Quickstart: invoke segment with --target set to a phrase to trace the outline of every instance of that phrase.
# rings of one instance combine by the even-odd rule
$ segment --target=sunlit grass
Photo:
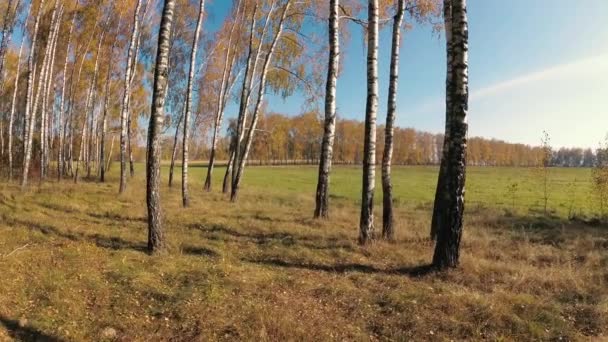
[[[312,219],[316,167],[251,167],[246,170],[242,195],[234,205],[220,192],[223,170],[215,170],[213,193],[202,192],[204,168],[191,167],[191,208],[181,208],[179,170],[173,190],[163,183],[162,192],[164,223],[170,251],[162,256],[146,255],[145,185],[142,165],[137,165],[138,175],[128,183],[127,193],[119,196],[115,163],[107,185],[91,181],[35,184],[24,193],[15,185],[0,184],[0,338],[84,340],[101,340],[108,328],[114,329],[118,340],[345,340],[558,340],[580,340],[599,338],[608,332],[608,227],[593,227],[566,220],[571,196],[566,185],[575,180],[576,210],[592,213],[587,169],[552,169],[549,207],[558,215],[546,217],[538,212],[542,195],[529,169],[469,168],[466,223],[460,269],[442,274],[425,274],[421,268],[431,260],[433,244],[427,239],[437,169],[428,167],[397,167],[394,173],[397,208],[397,242],[380,242],[364,248],[356,245],[360,172],[356,167],[336,167],[332,177],[331,219],[323,223]],[[508,182],[519,182],[515,211],[507,192]]]

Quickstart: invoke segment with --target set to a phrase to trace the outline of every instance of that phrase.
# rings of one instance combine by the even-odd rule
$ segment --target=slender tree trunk
[[[451,107],[451,96],[452,74],[448,72],[446,76],[446,102],[445,129],[442,152],[439,170],[437,185],[435,195],[431,226],[430,237],[434,241],[437,237],[439,228],[442,224],[441,222],[444,209],[445,199],[443,196],[447,193],[446,184],[446,172],[447,168],[449,144],[450,124],[451,117],[450,113]],[[451,27],[452,11],[452,7],[451,0],[444,0],[443,3],[445,35],[446,35],[446,68],[450,67],[452,31]]]
[[[229,159],[227,165],[226,170],[223,181],[222,191],[225,195],[229,192],[231,183],[232,175],[232,166],[235,156],[235,143],[236,137],[230,140],[232,141],[230,146]]]
[[[253,55],[256,27],[256,17],[258,8],[257,1],[254,5],[254,10],[252,16],[249,37],[249,44],[247,60],[245,70],[245,75],[243,79],[237,125],[235,148],[235,157],[233,160],[231,186],[233,190],[236,179],[236,172],[242,153],[242,141],[244,137],[247,118],[247,110],[249,106],[250,97],[253,84],[257,69],[258,63],[262,48],[262,44],[260,43],[255,53],[255,59]],[[271,15],[274,9],[275,2],[273,1],[269,13],[267,14],[260,42],[263,42],[267,30]]]
[[[91,126],[93,125],[92,121],[94,120],[94,102],[93,100],[97,81],[99,61],[102,43],[104,39],[110,17],[108,17],[101,33],[98,44],[97,49],[94,67],[94,71],[85,104],[85,108],[83,122],[80,147],[78,159],[76,165],[76,171],[74,175],[74,182],[78,183],[79,167],[83,157],[86,158],[87,176],[90,177],[90,171],[88,161],[90,153],[85,155],[87,147],[87,135],[86,133],[89,120],[89,114],[91,117]],[[92,139],[92,130],[89,130],[90,132],[88,139]]]
[[[23,164],[21,182],[21,187],[24,188],[27,186],[31,155],[31,151],[35,117],[35,111],[32,104],[32,97],[34,84],[35,68],[34,62],[38,31],[41,17],[45,0],[40,0],[38,11],[35,22],[28,63],[28,76],[26,98],[25,115],[23,159]]]
[[[115,59],[113,59],[114,51],[118,42],[118,35],[122,21],[120,17],[117,32],[111,47],[109,56],[108,61],[105,89],[105,95],[101,128],[100,147],[98,168],[99,172],[100,182],[104,183],[106,179],[105,175],[106,173],[106,160],[105,156],[106,152],[105,148],[105,144],[107,128],[107,121],[108,111],[110,96],[110,89],[112,73],[112,66],[111,62]]]
[[[466,0],[452,0],[451,32],[451,53],[447,72],[451,74],[452,84],[451,88],[450,127],[448,161],[446,172],[446,201],[443,210],[441,223],[439,227],[433,260],[433,264],[437,269],[442,269],[459,266],[459,251],[463,225],[464,204],[466,171],[466,150],[468,126],[467,122],[468,102],[469,91],[468,86],[468,28],[466,4]]]
[[[50,39],[51,42],[49,51],[50,55],[50,61],[47,72],[43,97],[41,129],[40,174],[40,180],[44,179],[48,170],[49,148],[51,140],[50,123],[53,112],[54,100],[53,105],[49,105],[49,98],[51,90],[53,88],[53,75],[57,43],[61,20],[63,13],[63,6],[62,4],[57,13],[54,8],[54,14],[58,13],[53,19],[51,26]],[[56,6],[59,4],[56,1]]]
[[[369,0],[368,9],[368,33],[367,80],[367,96],[364,143],[363,178],[359,240],[360,244],[365,244],[371,241],[374,237],[374,227],[373,206],[375,183],[376,143],[376,120],[378,101],[378,71],[377,67],[378,49],[378,0]]]
[[[23,37],[21,41],[20,46],[18,57],[18,61],[15,78],[14,88],[9,119],[8,130],[8,152],[9,166],[8,175],[10,181],[13,177],[13,130],[18,90],[21,68],[21,60],[25,38]],[[28,16],[26,16],[26,21],[29,16],[29,10],[28,12]]]
[[[113,135],[112,134],[112,138],[109,151],[108,154],[107,163],[105,166],[105,172],[108,172],[110,168],[112,161],[112,156],[114,144],[115,138],[117,136]]]
[[[67,70],[69,59],[70,53],[70,47],[72,42],[72,38],[73,30],[76,18],[76,12],[75,10],[72,17],[72,21],[70,26],[66,48],[66,54],[64,62],[63,73],[62,87],[60,99],[59,115],[58,120],[59,125],[58,130],[58,157],[57,162],[58,179],[60,182],[63,176],[64,166],[63,164],[64,160],[64,141],[65,133],[64,126],[65,128],[64,119],[64,106],[65,92],[67,77]],[[78,0],[76,0],[76,5],[78,4]]]
[[[263,101],[266,86],[267,74],[268,68],[271,62],[275,48],[282,34],[285,20],[292,1],[288,0],[284,8],[278,27],[277,31],[273,39],[269,49],[265,57],[264,63],[261,71],[259,84],[257,101],[253,112],[250,127],[246,133],[244,150],[242,151],[242,155],[239,155],[238,139],[237,141],[237,145],[235,157],[236,161],[235,164],[239,166],[232,171],[237,175],[233,176],[234,180],[231,189],[231,201],[235,202],[237,198],[241,180],[253,139],[253,137],[256,127],[260,109]]]
[[[319,162],[318,179],[316,194],[316,205],[314,213],[314,218],[329,218],[329,182],[333,153],[333,147],[335,135],[336,113],[336,89],[339,64],[339,20],[338,16],[339,0],[330,0],[329,33],[329,57],[325,98],[325,114],[324,131]]]
[[[129,157],[129,173],[131,178],[135,176],[134,162],[132,144],[132,117],[130,101],[130,93],[129,95],[127,107],[127,145]],[[141,30],[138,30],[133,58],[131,75],[129,83],[131,88],[136,75],[139,50],[141,38]],[[143,9],[143,13],[139,22],[144,19],[149,8],[150,0],[147,0],[145,4]]]
[[[131,78],[132,67],[135,51],[137,38],[139,30],[139,14],[142,1],[138,0],[134,13],[134,21],[128,53],[125,75],[125,82],[121,113],[121,124],[120,147],[120,161],[121,165],[119,193],[123,193],[126,189],[126,185],[127,177],[126,172],[127,144],[128,122],[128,111],[130,94]]]
[[[183,207],[189,207],[188,181],[188,154],[189,132],[189,118],[191,114],[193,79],[194,81],[198,44],[204,13],[204,6],[205,2],[204,0],[200,0],[199,5],[199,14],[191,51],[190,63],[190,67],[187,86],[183,132],[182,155],[182,195]]]
[[[178,140],[180,129],[184,116],[184,111],[182,111],[182,113],[179,118],[174,137],[174,140],[172,150],[172,154],[170,167],[169,174],[169,184],[168,182],[169,187],[172,187],[173,183],[173,178],[175,165],[175,161],[177,153]]]
[[[382,235],[384,239],[394,240],[393,203],[392,193],[391,170],[393,147],[394,124],[396,112],[399,65],[399,55],[401,35],[401,27],[405,11],[406,4],[406,0],[399,0],[397,12],[394,18],[393,27],[389,88],[386,123],[385,128],[385,139],[382,163],[383,212],[383,228]]]
[[[217,147],[217,143],[219,135],[225,107],[229,91],[229,83],[232,76],[232,72],[237,54],[234,52],[232,59],[230,58],[232,47],[233,34],[240,16],[241,1],[239,0],[237,7],[237,11],[235,16],[236,20],[232,24],[225,56],[225,62],[222,75],[222,80],[218,97],[216,116],[214,122],[214,127],[207,173],[204,185],[204,190],[211,191],[212,183],[212,174],[215,163],[215,156]]]
[[[175,4],[175,0],[166,0],[164,6],[161,19],[155,70],[154,81],[153,96],[148,136],[147,169],[147,193],[148,225],[149,230],[148,237],[148,249],[150,253],[155,253],[163,250],[165,244],[162,226],[162,221],[160,197],[160,173],[161,151],[161,138],[164,115],[164,109],[168,78],[167,80],[169,57],[169,51],[173,18]]]

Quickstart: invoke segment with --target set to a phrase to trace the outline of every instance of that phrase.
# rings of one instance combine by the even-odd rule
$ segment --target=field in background
[[[582,340],[605,337],[608,331],[608,227],[587,225],[566,219],[569,211],[594,213],[589,169],[551,169],[549,207],[556,215],[542,216],[542,190],[531,169],[469,168],[467,183],[467,207],[461,269],[440,274],[428,273],[425,267],[431,260],[433,245],[427,238],[437,169],[429,167],[396,167],[393,174],[397,205],[397,242],[380,242],[363,249],[356,244],[361,179],[358,167],[337,167],[332,175],[332,219],[324,223],[312,220],[316,167],[247,167],[243,188],[238,204],[230,204],[220,192],[223,169],[215,171],[213,193],[203,193],[204,167],[191,167],[191,208],[181,209],[179,168],[173,190],[163,185],[162,199],[169,253],[152,257],[146,255],[145,186],[142,164],[124,195],[117,196],[117,164],[113,165],[109,183],[45,183],[22,194],[16,185],[0,185],[0,338],[67,340],[203,340],[389,340]],[[517,191],[509,192],[508,186],[517,182]],[[378,183],[377,202],[382,198]],[[378,227],[380,209],[376,210]]]

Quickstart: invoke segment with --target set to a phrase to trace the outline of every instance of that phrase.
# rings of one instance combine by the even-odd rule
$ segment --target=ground
[[[393,243],[379,242],[365,248],[356,245],[361,174],[358,167],[337,167],[332,175],[331,219],[325,222],[312,220],[316,168],[310,167],[251,167],[245,170],[243,192],[235,205],[219,192],[223,169],[216,170],[213,192],[202,192],[203,167],[191,168],[191,208],[181,208],[179,179],[171,190],[164,183],[162,191],[164,221],[169,247],[165,255],[146,255],[145,183],[141,164],[125,195],[117,195],[116,164],[107,185],[90,181],[35,184],[24,193],[14,184],[0,184],[0,339],[68,341],[105,340],[133,341],[284,340],[600,340],[608,338],[608,227],[581,219],[567,220],[567,216],[588,216],[595,212],[589,169],[552,169],[548,214],[544,214],[540,183],[531,169],[470,168],[467,180],[467,208],[460,269],[442,273],[428,272],[426,268],[432,257],[433,244],[427,239],[437,169],[429,167],[397,167],[394,173],[396,197],[397,240]],[[376,225],[380,228],[381,194],[377,192]],[[515,182],[518,190],[507,190]]]

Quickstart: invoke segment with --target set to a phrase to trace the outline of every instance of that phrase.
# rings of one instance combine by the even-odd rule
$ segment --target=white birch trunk
[[[23,161],[22,175],[21,180],[21,187],[24,188],[27,186],[29,171],[33,133],[35,118],[35,112],[32,107],[32,97],[34,85],[35,70],[35,66],[34,62],[38,31],[41,17],[45,0],[41,0],[36,18],[32,37],[32,41],[28,63],[28,76],[25,115]]]
[[[448,159],[445,177],[445,196],[446,200],[443,208],[442,218],[437,233],[437,240],[433,260],[433,266],[438,269],[452,268],[459,265],[460,245],[462,235],[465,197],[466,163],[466,155],[468,126],[467,119],[469,91],[468,86],[468,25],[466,5],[466,0],[452,0],[451,31],[451,53],[448,60],[448,72],[451,76],[450,99],[451,105],[448,110],[450,115],[450,127]]]
[[[69,59],[70,53],[70,49],[72,42],[72,38],[73,30],[76,18],[76,12],[75,10],[72,17],[72,21],[70,26],[66,48],[66,52],[63,69],[63,76],[58,117],[58,130],[59,128],[58,137],[58,152],[57,163],[58,180],[61,181],[63,175],[64,167],[63,163],[64,161],[64,145],[65,129],[64,116],[65,94],[66,85],[67,77],[67,70]]]
[[[188,181],[188,154],[189,132],[189,118],[191,114],[192,98],[192,91],[195,72],[198,43],[204,15],[204,6],[205,2],[204,0],[200,0],[199,7],[199,14],[195,31],[194,38],[192,45],[188,80],[185,107],[185,112],[183,130],[182,159],[182,200],[184,208],[189,206]]]
[[[148,216],[148,251],[151,253],[157,253],[163,250],[165,245],[162,224],[161,206],[160,197],[160,190],[161,138],[164,116],[164,109],[168,80],[169,52],[174,10],[175,4],[175,0],[166,0],[164,6],[161,19],[155,71],[154,78],[153,96],[148,135],[146,171],[147,171],[147,182],[146,193]]]
[[[329,56],[325,100],[325,113],[324,132],[323,136],[318,174],[318,182],[316,192],[316,205],[314,215],[315,218],[329,218],[329,191],[330,173],[332,162],[336,120],[336,89],[339,64],[339,20],[338,16],[339,4],[339,0],[330,0],[329,9],[330,7],[328,24],[329,48]]]
[[[18,57],[18,61],[15,78],[14,87],[9,118],[8,131],[8,143],[7,141],[8,149],[9,166],[8,175],[10,181],[13,177],[13,130],[17,98],[18,89],[21,69],[21,60],[25,38],[22,38],[19,51]],[[29,17],[29,10],[28,15]]]
[[[378,56],[378,0],[369,0],[368,5],[368,30],[367,35],[368,39],[367,72],[367,92],[365,124],[362,192],[359,240],[360,244],[365,244],[371,241],[374,237],[374,220],[373,205],[375,185],[376,141],[376,121],[378,102],[378,68],[377,64]]]
[[[277,44],[283,32],[284,23],[291,4],[291,0],[288,0],[284,8],[278,27],[277,31],[272,41],[264,61],[260,76],[260,82],[258,90],[257,101],[253,112],[250,126],[246,134],[244,150],[239,158],[238,148],[237,146],[235,157],[238,167],[233,170],[235,175],[231,190],[231,200],[232,202],[236,201],[241,180],[253,139],[254,134],[259,116],[259,112],[264,96],[266,86],[267,74],[268,68],[271,62]]]
[[[382,163],[382,178],[383,200],[383,226],[382,235],[384,239],[394,240],[394,223],[392,189],[391,174],[391,169],[393,150],[393,145],[394,125],[396,113],[397,101],[397,94],[399,70],[399,58],[401,34],[401,29],[406,7],[406,0],[399,0],[396,14],[393,23],[390,73],[387,112],[385,130],[385,140]]]
[[[226,102],[229,91],[229,83],[232,76],[233,67],[237,56],[235,52],[231,58],[233,34],[238,22],[240,18],[241,0],[239,0],[235,17],[236,19],[232,24],[225,56],[225,62],[222,74],[222,79],[217,104],[217,109],[214,122],[214,127],[211,145],[210,157],[207,169],[207,174],[204,185],[204,190],[210,191],[212,186],[212,174],[215,162],[215,156],[217,147],[217,143],[220,132]]]
[[[132,67],[135,51],[137,38],[139,30],[139,14],[142,1],[138,0],[134,13],[134,21],[128,53],[125,75],[125,82],[123,98],[120,117],[121,121],[120,150],[120,161],[121,165],[120,178],[120,183],[119,192],[122,193],[126,190],[126,172],[127,134],[128,114],[131,80]]]

